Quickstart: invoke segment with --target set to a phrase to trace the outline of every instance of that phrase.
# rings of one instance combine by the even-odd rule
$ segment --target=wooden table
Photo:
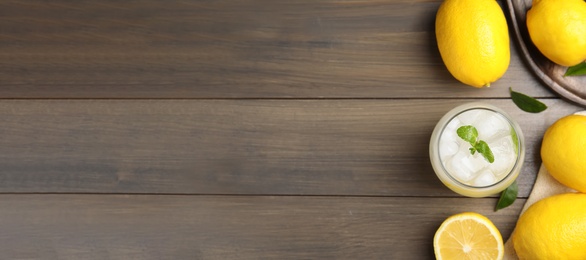
[[[511,64],[506,74],[488,90],[463,86],[448,73],[437,51],[433,24],[440,0],[334,0],[106,1],[7,1],[0,2],[0,231],[0,258],[8,259],[433,259],[432,235],[444,219],[455,212],[476,211],[489,217],[507,239],[530,191],[540,164],[540,142],[546,128],[557,118],[581,109],[557,97],[528,70],[511,37]],[[527,154],[519,183],[519,199],[509,208],[494,213],[495,197],[475,199],[458,196],[443,186],[431,170],[427,144],[436,121],[452,107],[476,99],[501,107],[518,120],[526,136]],[[509,98],[508,87],[540,99],[550,107],[542,114],[528,114],[518,109]]]

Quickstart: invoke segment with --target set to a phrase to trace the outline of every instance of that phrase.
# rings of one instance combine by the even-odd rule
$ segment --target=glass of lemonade
[[[444,115],[437,124],[432,134],[430,142],[430,159],[434,170],[439,179],[449,188],[455,192],[465,196],[474,197],[482,197],[499,193],[513,183],[518,176],[523,163],[525,150],[523,135],[519,126],[510,116],[497,107],[483,103],[474,102],[461,105],[453,109]]]

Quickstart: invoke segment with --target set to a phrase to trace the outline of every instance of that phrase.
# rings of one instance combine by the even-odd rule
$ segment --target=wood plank
[[[479,90],[462,85],[451,76],[441,61],[434,37],[434,18],[440,1],[370,0],[350,1],[329,0],[309,1],[298,0],[286,1],[258,0],[227,1],[105,1],[2,1],[0,8],[0,97],[9,98],[262,98],[355,98],[486,97],[508,97],[509,86],[533,96],[550,97],[556,96],[533,76],[521,60],[513,43],[511,66],[505,76],[489,89]]]
[[[367,198],[333,197],[193,196],[64,195],[0,195],[0,256],[6,259],[276,259],[431,259],[433,255],[433,235],[443,220],[452,214],[472,210],[485,215],[492,220],[505,238],[510,235],[524,201],[520,201],[509,208],[496,212],[491,211],[496,199],[444,198]]]
[[[342,195],[405,196],[456,196],[439,182],[431,168],[428,155],[428,142],[434,126],[443,114],[457,105],[470,100],[425,100],[4,100],[0,101],[0,135],[0,192],[5,193],[132,193]],[[540,163],[539,148],[541,138],[547,126],[563,115],[571,113],[580,109],[560,100],[542,100],[551,107],[542,114],[529,114],[521,111],[509,100],[485,100],[504,109],[518,120],[525,133],[527,144],[527,156],[520,180],[520,197],[528,196]]]

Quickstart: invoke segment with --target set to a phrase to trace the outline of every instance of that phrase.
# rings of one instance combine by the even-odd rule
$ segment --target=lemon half
[[[488,259],[492,260],[499,259],[503,259],[504,253],[504,247],[502,237],[499,231],[489,219],[480,214],[472,212],[465,212],[451,216],[444,221],[436,232],[434,238],[434,250],[436,259]]]

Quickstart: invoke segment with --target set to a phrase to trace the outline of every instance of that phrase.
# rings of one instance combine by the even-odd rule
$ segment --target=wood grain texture
[[[218,1],[153,1],[1,1],[0,9],[0,98],[272,98],[333,98],[508,97],[508,86],[537,97],[555,97],[553,93],[533,77],[519,57],[516,48],[512,46],[511,64],[506,74],[489,89],[478,90],[459,83],[449,74],[439,55],[434,36],[434,19],[440,1],[417,1],[395,0],[377,1],[303,0],[281,1],[266,0]]]
[[[413,198],[294,197],[198,196],[57,195],[0,195],[0,255],[20,259],[226,259],[433,259],[433,235],[443,220],[453,214],[474,208],[491,219],[506,238],[510,235],[522,205],[522,201],[496,213],[492,211],[496,199],[463,199],[431,198],[424,200]]]
[[[545,129],[556,119],[581,109],[562,100],[538,81],[523,62],[512,42],[511,64],[506,74],[489,89],[476,89],[459,84],[446,70],[435,44],[434,17],[441,0],[239,0],[25,1],[0,0],[0,259],[419,259],[433,258],[432,237],[444,218],[463,211],[476,211],[489,217],[507,239],[531,188],[540,164],[539,147]],[[519,199],[509,208],[493,213],[496,198],[466,199],[445,188],[432,171],[428,155],[428,142],[436,122],[452,107],[472,100],[488,102],[506,110],[521,124],[527,143],[527,154],[519,182]],[[521,112],[510,100],[508,88],[541,98],[550,108],[537,115]]]
[[[435,124],[450,109],[468,100],[11,100],[0,101],[0,136],[0,192],[99,193],[244,194],[420,196],[456,196],[441,184],[432,171],[428,154],[428,142]],[[520,181],[520,196],[528,196],[540,163],[539,150],[541,138],[547,126],[562,116],[580,109],[560,100],[544,100],[550,107],[545,113],[535,115],[522,112],[509,100],[486,100],[510,113],[521,124],[527,143],[527,154]]]

